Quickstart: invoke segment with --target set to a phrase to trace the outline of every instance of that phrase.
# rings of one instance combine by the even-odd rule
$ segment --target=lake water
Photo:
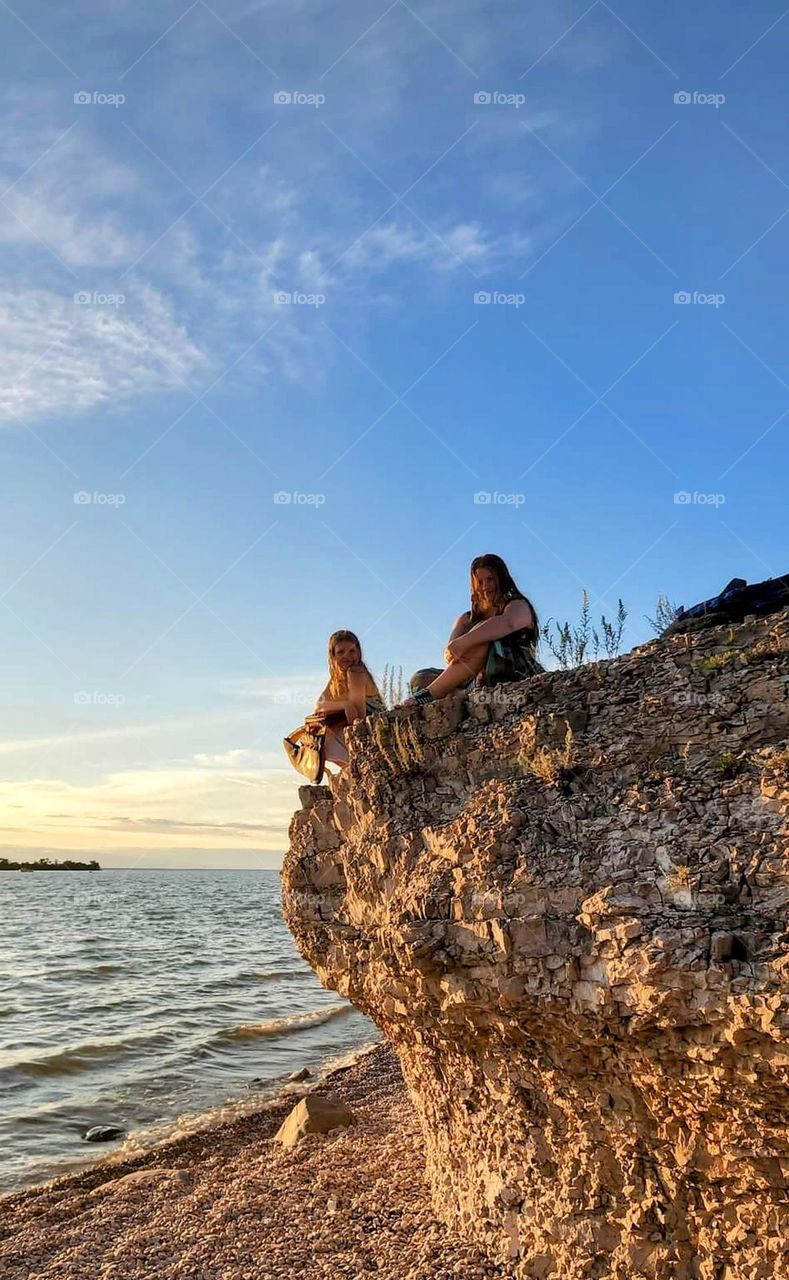
[[[0,1191],[7,1192],[70,1171],[120,1148],[131,1150],[257,1105],[273,1094],[285,1075],[305,1065],[314,1070],[379,1038],[376,1026],[334,993],[324,989],[297,950],[281,915],[278,871],[118,871],[0,873]],[[130,1137],[109,1146],[84,1143],[82,1134],[97,1124],[120,1124]]]

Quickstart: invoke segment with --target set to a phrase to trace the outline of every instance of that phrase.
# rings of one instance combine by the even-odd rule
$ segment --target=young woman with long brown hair
[[[343,629],[331,634],[328,644],[328,682],[317,701],[314,713],[307,720],[326,725],[325,760],[343,766],[348,760],[344,729],[350,724],[371,714],[386,710],[385,704],[374,678],[364,662],[360,640],[353,632]]]
[[[404,704],[424,703],[443,697],[468,684],[479,681],[489,686],[541,673],[544,669],[537,659],[536,652],[539,636],[539,621],[533,605],[517,586],[504,560],[494,553],[475,557],[470,568],[471,608],[456,618],[443,656],[448,666]]]

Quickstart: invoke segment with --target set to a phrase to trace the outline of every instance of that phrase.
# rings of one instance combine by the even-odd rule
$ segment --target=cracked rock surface
[[[789,611],[769,617],[650,643],[624,657],[379,717],[353,730],[350,768],[329,787],[303,787],[283,871],[283,911],[300,950],[324,982],[374,1019],[396,1052],[422,1128],[433,1204],[441,1218],[523,1279],[766,1280],[786,1274],[788,1005]]]

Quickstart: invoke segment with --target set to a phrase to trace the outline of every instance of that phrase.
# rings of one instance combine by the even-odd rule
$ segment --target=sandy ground
[[[355,1126],[305,1138],[292,1151],[284,1151],[272,1137],[298,1097],[279,1098],[273,1106],[220,1128],[198,1133],[123,1164],[102,1164],[82,1173],[0,1201],[0,1272],[5,1280],[66,1277],[81,1280],[174,1277],[201,1280],[311,1280],[377,1274],[386,1280],[477,1280],[492,1276],[510,1277],[509,1268],[488,1262],[471,1244],[452,1238],[433,1214],[424,1175],[420,1133],[393,1053],[382,1043],[352,1065],[329,1076],[316,1090],[345,1100],[359,1119]]]

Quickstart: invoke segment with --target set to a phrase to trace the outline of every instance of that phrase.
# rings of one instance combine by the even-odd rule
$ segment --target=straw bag
[[[312,783],[321,783],[325,768],[325,725],[307,725],[303,724],[293,731],[283,741],[284,748],[292,766]]]

